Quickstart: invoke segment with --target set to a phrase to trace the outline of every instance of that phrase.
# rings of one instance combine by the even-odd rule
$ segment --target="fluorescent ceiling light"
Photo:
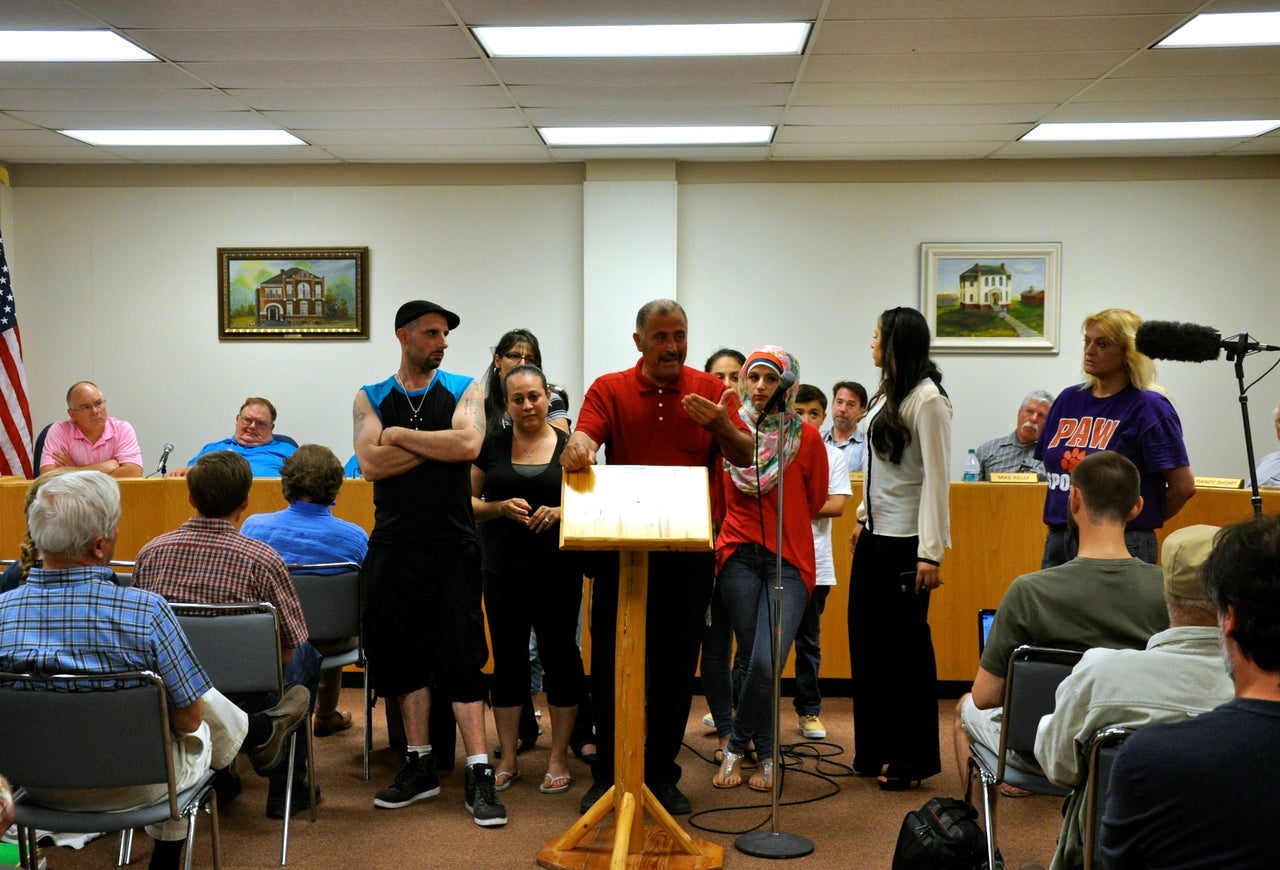
[[[553,147],[580,146],[608,146],[717,145],[766,144],[771,140],[774,127],[765,126],[693,126],[671,127],[544,127],[538,129],[547,145]]]
[[[1258,136],[1280,126],[1280,119],[1265,120],[1148,122],[1086,123],[1050,123],[1040,124],[1024,136],[1021,141],[1097,141],[1226,138],[1244,138]]]
[[[53,61],[69,62],[90,61],[158,61],[155,57],[112,31],[48,31],[0,30],[0,61],[48,62]]]
[[[473,27],[473,32],[491,57],[616,57],[799,54],[802,50],[811,27],[809,22],[615,26],[485,27]]]
[[[93,145],[114,146],[265,146],[306,145],[304,141],[283,130],[61,130],[63,134]]]
[[[1155,46],[1159,48],[1265,45],[1280,44],[1280,11],[1265,12],[1200,14]]]

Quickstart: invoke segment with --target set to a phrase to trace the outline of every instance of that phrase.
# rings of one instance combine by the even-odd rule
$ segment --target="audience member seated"
[[[1085,788],[1090,738],[1102,728],[1113,727],[1136,729],[1158,722],[1178,721],[1204,712],[1231,699],[1234,690],[1221,656],[1216,609],[1209,601],[1197,572],[1211,550],[1217,526],[1196,525],[1174,531],[1164,540],[1162,554],[1165,599],[1171,627],[1150,637],[1145,650],[1089,649],[1057,691],[1055,712],[1041,720],[1036,741],[1036,757],[1048,777],[1059,785],[1075,789],[1064,811],[1063,828],[1050,870],[1073,870],[1084,865]]]
[[[1044,463],[1034,457],[1036,445],[1054,397],[1046,390],[1039,389],[1031,392],[1023,400],[1018,413],[1014,433],[989,440],[979,445],[975,452],[980,464],[979,481],[989,481],[993,473],[1036,473],[1040,479],[1045,479]]]
[[[24,532],[19,551],[19,558],[8,565],[0,579],[0,593],[7,592],[18,587],[25,581],[32,568],[42,566],[39,552],[28,528]],[[71,468],[56,468],[40,475],[28,487],[24,502],[23,511],[25,516],[43,483],[65,473],[76,470]]]
[[[1261,459],[1256,468],[1257,482],[1259,486],[1280,486],[1280,450],[1268,454]],[[1273,417],[1277,438],[1280,439],[1280,405],[1273,412]]]
[[[38,463],[39,471],[44,472],[56,468],[72,468],[101,471],[117,478],[141,477],[143,473],[141,452],[134,429],[128,422],[108,416],[106,402],[96,385],[87,380],[73,384],[66,394],[68,420],[55,422],[48,429]]]
[[[307,630],[299,600],[283,558],[267,545],[240,534],[235,527],[247,507],[252,478],[247,460],[226,450],[200,456],[186,477],[190,503],[199,515],[186,521],[179,529],[157,536],[140,549],[134,567],[135,585],[159,594],[171,601],[205,603],[268,602],[275,606],[280,623],[286,688],[305,685],[313,700],[318,686],[321,655],[308,641]],[[295,766],[294,812],[310,808],[309,790],[302,783],[305,775],[306,743],[299,740]],[[280,770],[271,777],[266,812],[271,818],[283,818],[287,772]],[[254,712],[276,702],[274,695],[259,697],[236,696],[233,701]]]
[[[241,534],[270,545],[290,566],[347,562],[358,566],[363,563],[368,543],[368,534],[358,525],[333,516],[331,507],[344,481],[343,465],[333,451],[323,445],[305,444],[285,460],[281,472],[281,488],[290,506],[280,512],[250,515],[241,526]],[[313,733],[322,738],[351,727],[352,715],[337,710],[341,687],[342,670],[335,668],[321,673]],[[332,655],[355,648],[358,638],[311,639],[311,643],[324,655]],[[334,568],[317,573],[335,573],[341,569]]]
[[[242,405],[235,419],[234,436],[206,444],[190,461],[187,466],[170,472],[168,476],[186,476],[199,458],[207,454],[218,451],[229,451],[247,459],[254,477],[272,477],[280,475],[283,461],[297,449],[296,444],[276,438],[273,433],[278,412],[270,400],[260,397],[248,397]]]
[[[179,790],[192,786],[207,770],[227,768],[240,750],[248,753],[256,771],[265,776],[282,765],[288,738],[305,719],[308,700],[305,689],[294,688],[274,707],[248,716],[214,689],[194,655],[170,607],[160,595],[137,588],[116,586],[107,563],[113,555],[120,514],[119,489],[113,480],[101,472],[78,472],[59,476],[43,485],[27,513],[32,536],[44,557],[44,568],[34,568],[23,587],[0,597],[0,671],[15,673],[101,673],[145,669],[161,675],[170,701],[170,725],[179,739],[172,743],[174,774]],[[27,791],[27,799],[51,807],[94,811],[131,809],[148,805],[164,797],[164,784],[130,788]],[[178,868],[187,826],[185,818],[147,827],[156,841],[150,868]],[[86,723],[86,727],[103,727],[102,723]]]
[[[1083,651],[1097,647],[1116,649],[1143,649],[1151,636],[1170,626],[1163,596],[1161,570],[1129,555],[1124,539],[1125,523],[1141,511],[1140,477],[1133,463],[1114,451],[1100,451],[1081,460],[1072,472],[1068,497],[1071,523],[1078,528],[1079,548],[1077,556],[1065,564],[1016,578],[1002,598],[970,692],[957,702],[954,735],[958,770],[967,769],[971,739],[993,750],[999,747],[1001,716],[1008,660],[1015,647],[1026,644]],[[1013,754],[1005,761],[1023,770],[1041,772],[1034,758]],[[1022,796],[1025,792],[1003,785],[1002,792],[1008,796]]]
[[[1233,680],[1235,699],[1187,721],[1152,725],[1137,732],[1122,747],[1112,767],[1109,796],[1099,836],[1107,868],[1257,868],[1274,866],[1280,847],[1280,827],[1271,816],[1280,802],[1280,779],[1274,773],[1280,762],[1280,583],[1280,516],[1253,518],[1220,531],[1200,572],[1208,598],[1217,610],[1221,646],[1228,673]]]
[[[838,381],[833,387],[832,412],[832,425],[824,434],[824,442],[842,451],[849,472],[862,472],[866,463],[866,434],[858,428],[868,411],[868,398],[866,390],[860,383],[852,381]]]

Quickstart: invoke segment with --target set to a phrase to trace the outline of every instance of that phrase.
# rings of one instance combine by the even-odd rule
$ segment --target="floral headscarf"
[[[772,345],[764,345],[753,350],[742,367],[737,388],[740,401],[739,415],[756,439],[756,456],[751,466],[739,468],[725,461],[725,468],[738,489],[747,495],[756,496],[769,492],[776,484],[779,471],[792,462],[800,447],[802,421],[793,409],[799,386],[799,367],[796,358],[783,348]],[[767,366],[780,375],[790,372],[795,378],[785,394],[783,408],[768,414],[762,419],[751,401],[748,374],[752,368],[762,365]]]

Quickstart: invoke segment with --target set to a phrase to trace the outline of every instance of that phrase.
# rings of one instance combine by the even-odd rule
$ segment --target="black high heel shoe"
[[[885,775],[878,778],[878,786],[880,790],[887,791],[904,791],[921,786],[923,780],[889,775]]]

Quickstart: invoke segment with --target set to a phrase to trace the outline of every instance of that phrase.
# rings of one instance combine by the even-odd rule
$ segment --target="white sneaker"
[[[823,725],[818,716],[814,715],[808,716],[800,716],[798,728],[801,733],[805,738],[812,739],[825,739],[827,733]]]

